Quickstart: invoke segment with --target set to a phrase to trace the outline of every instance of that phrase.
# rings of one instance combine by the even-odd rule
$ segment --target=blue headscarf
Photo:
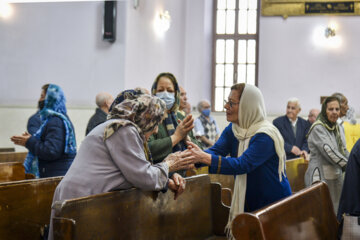
[[[65,139],[65,144],[64,153],[69,154],[76,154],[76,140],[74,130],[71,123],[68,118],[66,114],[67,112],[65,104],[66,100],[63,92],[61,88],[54,84],[50,84],[47,90],[45,99],[44,108],[40,112],[40,116],[42,124],[38,130],[33,136],[38,139],[40,139],[44,128],[51,117],[54,116],[61,118],[64,124],[66,132]],[[29,152],[24,162],[24,165],[26,173],[32,173],[39,177],[38,161],[33,153]]]

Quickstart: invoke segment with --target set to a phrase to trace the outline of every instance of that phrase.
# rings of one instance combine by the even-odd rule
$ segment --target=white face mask
[[[162,91],[164,92],[160,92],[156,93],[156,96],[163,100],[166,104],[167,110],[171,109],[173,107],[175,100],[175,93],[170,93],[166,91]]]

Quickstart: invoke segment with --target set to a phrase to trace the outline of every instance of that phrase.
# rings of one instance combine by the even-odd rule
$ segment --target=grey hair
[[[111,98],[111,95],[110,94],[105,92],[100,92],[102,93],[98,93],[96,96],[96,105],[100,108],[104,105],[109,98]]]
[[[287,103],[294,103],[298,106],[297,107],[301,109],[301,106],[298,98],[292,97],[293,98],[288,99]]]
[[[198,112],[199,110],[200,114],[203,109],[203,103],[209,103],[207,104],[211,105],[209,101],[205,99],[204,99],[200,101],[197,106]]]
[[[341,93],[337,92],[331,95],[332,96],[333,96],[339,99],[340,103],[342,103],[346,97]]]

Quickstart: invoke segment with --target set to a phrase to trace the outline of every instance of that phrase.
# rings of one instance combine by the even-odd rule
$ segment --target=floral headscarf
[[[130,124],[136,127],[139,132],[140,136],[145,140],[144,135],[145,133],[153,131],[158,124],[162,121],[166,107],[164,102],[160,99],[154,96],[152,96],[145,94],[143,94],[133,99],[125,99],[121,103],[114,106],[112,110],[108,115],[108,119],[118,119],[118,121],[115,121],[107,125],[104,134],[104,141],[108,138],[121,127]]]
[[[108,119],[118,119],[114,121],[107,125],[104,131],[104,141],[111,136],[118,130],[123,126],[132,125],[136,128],[140,135],[143,140],[144,148],[144,152],[146,157],[148,161],[152,162],[151,154],[146,140],[144,134],[153,131],[163,119],[166,107],[165,103],[162,100],[155,96],[151,96],[146,94],[134,94],[133,90],[128,90],[118,94],[125,97],[121,99],[120,103],[114,106],[108,116]]]
[[[124,101],[126,99],[134,99],[138,97],[138,96],[142,94],[147,94],[140,89],[136,90],[130,89],[129,90],[125,90],[119,93],[113,102],[109,109],[109,112],[111,112],[114,107],[115,106],[120,103]]]

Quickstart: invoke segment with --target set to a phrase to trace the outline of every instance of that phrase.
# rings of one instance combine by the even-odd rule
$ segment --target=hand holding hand
[[[184,156],[182,152],[177,152],[175,153],[170,154],[163,160],[168,164],[169,170],[169,172],[173,172],[179,170],[185,169],[189,169],[194,168],[194,163],[192,159],[186,158],[186,156]]]
[[[21,135],[13,136],[10,138],[13,143],[17,145],[24,146],[25,148],[26,143],[31,136],[28,132],[25,132],[20,136]]]
[[[211,165],[211,155],[203,151],[200,147],[193,143],[189,141],[187,143],[188,149],[184,151],[183,152],[183,158],[185,155],[185,159],[187,159],[192,161],[195,163],[199,163],[197,162],[203,163],[207,165]]]

